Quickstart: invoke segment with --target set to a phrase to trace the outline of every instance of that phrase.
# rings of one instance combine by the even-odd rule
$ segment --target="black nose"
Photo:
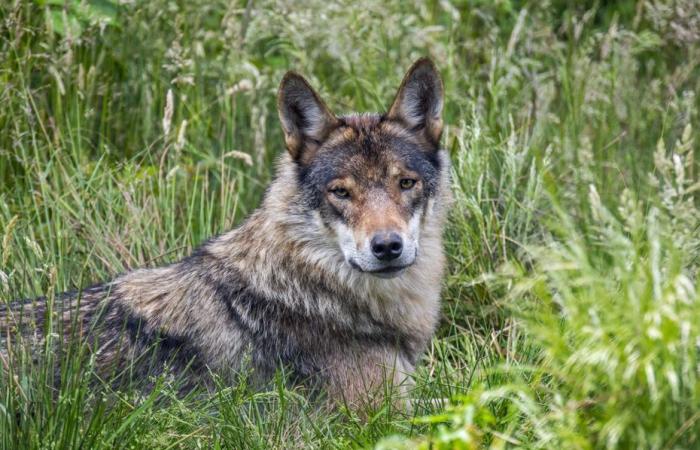
[[[401,237],[396,232],[381,232],[374,235],[370,243],[372,252],[376,258],[382,261],[389,261],[397,258],[402,254],[403,244]]]

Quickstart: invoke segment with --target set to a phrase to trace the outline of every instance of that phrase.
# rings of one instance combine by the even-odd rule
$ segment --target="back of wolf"
[[[62,364],[79,365],[86,375],[91,376],[94,384],[105,384],[111,387],[128,386],[150,389],[156,377],[165,373],[174,375],[183,390],[194,386],[193,380],[205,381],[207,372],[202,366],[198,366],[194,357],[185,353],[186,345],[182,341],[150,329],[144,321],[127,314],[119,305],[115,298],[117,294],[111,283],[105,283],[74,292],[60,294],[53,297],[43,297],[27,300],[19,300],[0,305],[0,353],[2,371],[8,374],[18,369],[34,371],[53,371],[53,383],[58,387],[61,383]],[[198,372],[194,378],[192,372]]]

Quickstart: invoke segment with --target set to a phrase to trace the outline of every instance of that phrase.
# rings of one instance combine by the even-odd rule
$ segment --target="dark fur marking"
[[[269,375],[280,365],[290,368],[293,379],[306,379],[320,374],[324,363],[319,358],[340,346],[352,342],[362,345],[379,346],[398,346],[408,357],[412,353],[405,337],[399,331],[373,320],[369,321],[374,332],[358,332],[350,328],[331,323],[325,318],[312,312],[305,312],[287,305],[284,301],[264,297],[253,291],[239,273],[229,269],[225,280],[217,280],[207,275],[206,284],[215,286],[216,298],[223,303],[230,319],[252,342],[252,362],[256,369]],[[324,345],[327,350],[319,352],[319,343]],[[337,297],[340,293],[329,293],[329,296]],[[358,311],[354,311],[350,314],[364,315]]]
[[[145,319],[121,307],[115,306],[115,316],[113,320],[123,322],[123,327],[132,345],[144,352],[150,352],[154,356],[153,363],[157,363],[161,366],[171,364],[181,369],[188,368],[196,372],[201,372],[204,368],[198,349],[191,345],[194,339],[174,335],[158,330],[153,330]],[[153,369],[157,370],[161,367],[148,367],[149,370]]]

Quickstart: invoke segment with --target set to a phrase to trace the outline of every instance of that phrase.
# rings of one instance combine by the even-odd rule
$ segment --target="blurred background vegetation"
[[[443,72],[446,98],[444,146],[452,153],[455,202],[446,239],[450,270],[445,284],[442,326],[417,376],[416,406],[409,416],[385,407],[371,413],[368,423],[346,411],[321,414],[299,393],[282,387],[262,394],[224,386],[217,393],[176,398],[166,379],[152,395],[129,392],[94,393],[82,375],[91,368],[46,358],[45,367],[59,366],[66,376],[57,386],[44,371],[23,363],[0,372],[0,442],[6,448],[219,448],[360,447],[401,448],[692,448],[700,446],[700,307],[698,289],[700,222],[697,128],[700,80],[700,6],[695,0],[545,1],[507,0],[355,1],[287,0],[5,0],[0,6],[0,299],[48,295],[110,278],[127,269],[175,261],[209,236],[229,229],[256,207],[283,148],[275,107],[276,88],[288,68],[304,73],[336,112],[384,111],[410,62],[427,54]]]

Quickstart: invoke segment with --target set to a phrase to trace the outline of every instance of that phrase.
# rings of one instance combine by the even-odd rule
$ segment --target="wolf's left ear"
[[[431,142],[437,145],[440,139],[443,125],[442,118],[443,96],[443,86],[441,78],[430,58],[421,58],[413,64],[405,76],[387,115],[389,119],[401,121],[408,127],[417,131],[422,131]]]
[[[318,95],[309,84],[301,75],[290,71],[284,77],[281,83],[278,94],[278,111],[285,137],[285,142],[288,150],[294,160],[300,160],[305,153],[312,152],[319,147],[328,135],[339,123],[337,118],[332,114]]]

